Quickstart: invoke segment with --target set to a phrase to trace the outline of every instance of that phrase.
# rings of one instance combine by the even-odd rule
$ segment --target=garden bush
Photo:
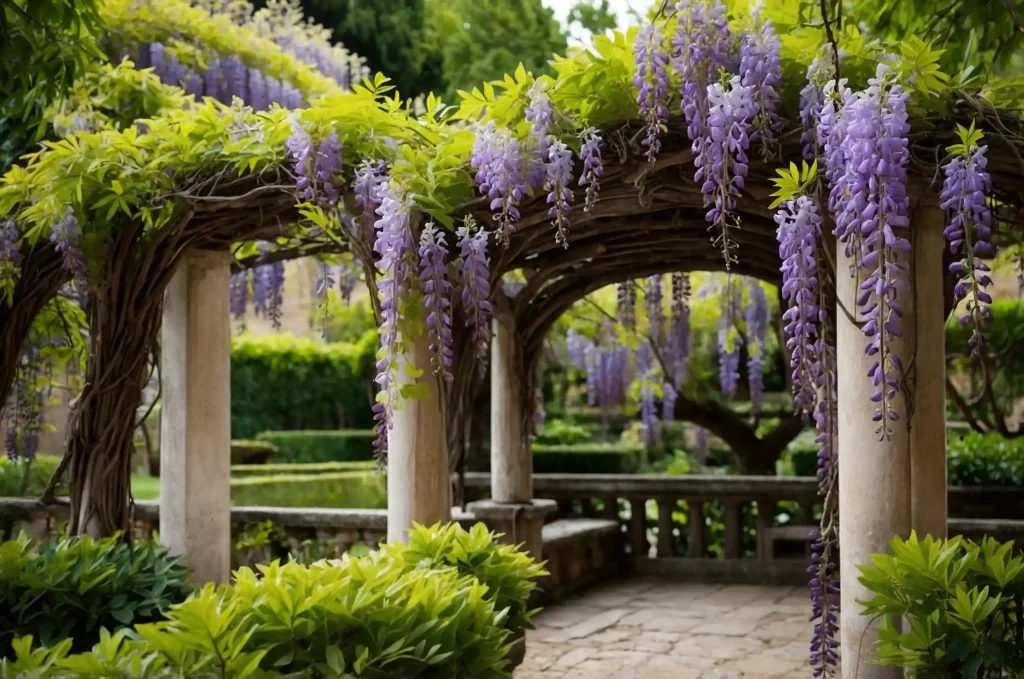
[[[872,564],[860,566],[860,582],[875,595],[865,603],[864,615],[881,617],[877,660],[882,664],[911,668],[915,677],[995,677],[1020,676],[1024,669],[1024,643],[1024,558],[1013,551],[1013,542],[1001,544],[988,537],[978,545],[959,536],[944,541],[927,537],[920,539],[913,532],[907,541],[896,538],[890,541],[892,554],[872,554]]]
[[[8,654],[15,637],[30,635],[40,643],[49,646],[72,639],[71,650],[85,651],[99,641],[100,630],[159,620],[171,604],[183,602],[191,591],[187,569],[179,563],[179,557],[169,556],[165,548],[146,542],[124,543],[116,537],[98,540],[86,537],[33,544],[23,532],[17,539],[0,542],[0,631],[0,657]]]
[[[358,462],[337,462],[302,464],[274,464],[232,465],[231,470],[231,476],[238,478],[248,478],[254,476],[272,476],[302,474],[315,474],[341,472],[360,472],[369,473],[377,469],[378,465],[375,461]]]
[[[607,473],[631,473],[636,471],[641,448],[617,444],[607,444],[591,443],[575,445],[553,445],[549,446],[535,443],[533,447],[533,468],[535,473],[564,473],[568,474]]]
[[[587,426],[566,421],[562,419],[555,418],[549,420],[540,427],[534,437],[535,442],[545,445],[573,445],[594,440],[596,436],[596,429],[594,425]]]
[[[386,508],[386,488],[384,477],[373,472],[363,471],[344,472],[301,474],[284,474],[265,476],[248,476],[231,479],[231,491],[232,503],[236,506],[310,507],[349,508]]]
[[[272,460],[278,451],[276,446],[267,441],[245,440],[233,440],[231,444],[231,465],[264,465]]]
[[[232,436],[241,439],[254,438],[260,431],[275,430],[372,428],[372,381],[377,343],[375,332],[369,330],[355,343],[326,343],[285,334],[256,337],[245,335],[232,339],[231,393],[232,397]]]
[[[0,497],[39,496],[58,467],[61,459],[59,456],[40,455],[31,460],[22,458],[10,459],[6,456],[0,456]],[[66,494],[66,487],[58,488],[58,494]]]
[[[981,485],[1018,487],[1024,484],[1024,439],[1007,439],[998,434],[981,434],[973,431],[962,435],[950,437],[947,446],[947,475],[950,485]]]
[[[528,626],[527,599],[543,569],[510,547],[495,544],[495,538],[479,525],[469,533],[457,526],[415,527],[410,533],[410,547],[398,544],[368,555],[306,565],[274,562],[257,570],[238,569],[233,585],[205,586],[188,600],[169,609],[166,620],[104,635],[92,652],[70,656],[67,644],[53,649],[33,648],[33,638],[21,638],[14,643],[14,657],[0,663],[0,675],[54,677],[83,675],[149,677],[167,676],[254,677],[312,676],[423,679],[469,678],[494,679],[511,677],[504,669],[515,615]],[[446,555],[447,550],[465,548],[464,557]]]
[[[343,430],[269,431],[258,434],[257,440],[270,443],[278,449],[274,460],[279,463],[314,463],[373,460],[373,444],[376,434],[373,430]]]

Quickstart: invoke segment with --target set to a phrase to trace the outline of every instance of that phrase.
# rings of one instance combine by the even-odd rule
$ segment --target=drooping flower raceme
[[[262,316],[269,319],[275,329],[280,329],[282,314],[285,268],[284,261],[259,265],[253,271],[253,292],[254,310],[257,316]],[[265,256],[270,253],[272,245],[268,242],[263,241],[258,244],[259,256]]]
[[[641,419],[643,426],[643,440],[645,445],[649,447],[657,444],[660,439],[660,422],[657,416],[656,394],[653,384],[645,383],[640,389],[641,415]]]
[[[634,283],[631,279],[618,284],[617,289],[617,320],[625,329],[633,329],[636,325],[636,292]]]
[[[380,218],[376,221],[377,238],[373,249],[379,256],[375,266],[381,275],[377,282],[381,321],[378,331],[380,346],[376,367],[377,373],[375,381],[379,386],[378,400],[383,404],[383,421],[389,429],[393,420],[392,413],[399,400],[398,357],[401,350],[399,343],[399,305],[410,287],[411,273],[412,236],[410,222],[412,203],[401,186],[393,182],[387,182],[381,188],[381,204],[377,211]]]
[[[314,190],[313,183],[315,171],[312,167],[314,161],[313,152],[313,142],[308,132],[300,122],[294,121],[292,125],[293,132],[286,142],[286,148],[295,161],[296,186],[305,201],[312,202],[314,198]]]
[[[739,378],[739,365],[741,338],[735,326],[738,290],[730,276],[729,281],[723,294],[723,307],[718,334],[719,374],[721,393],[729,399],[735,396]]]
[[[991,284],[990,268],[981,258],[994,256],[994,248],[991,243],[992,231],[992,215],[986,198],[991,186],[991,179],[987,169],[986,146],[965,143],[960,145],[960,153],[953,156],[945,167],[945,180],[941,195],[941,207],[950,216],[945,234],[955,255],[960,255],[961,259],[950,265],[950,270],[958,279],[954,291],[955,301],[959,302],[967,298],[966,311],[960,318],[962,325],[972,325],[972,334],[969,343],[974,357],[978,356],[986,343],[985,332],[991,317],[990,305],[993,297],[983,289]]]
[[[235,319],[239,319],[245,316],[248,300],[249,278],[249,271],[242,271],[231,275],[230,280],[229,302],[230,312]]]
[[[545,188],[548,192],[547,202],[550,206],[548,216],[552,218],[556,231],[556,242],[568,249],[568,234],[573,197],[573,193],[570,187],[573,179],[573,153],[561,140],[554,140],[548,148],[547,155]]]
[[[683,381],[686,377],[689,359],[690,341],[690,303],[691,289],[690,274],[677,272],[672,274],[672,302],[668,352],[671,356],[672,381],[676,390],[681,389]]]
[[[584,134],[580,154],[582,162],[582,171],[579,181],[579,186],[586,186],[586,194],[584,208],[584,212],[591,213],[595,207],[599,197],[600,185],[600,178],[604,173],[601,151],[602,138],[595,128],[589,128]]]
[[[335,131],[332,131],[329,136],[322,140],[318,146],[316,158],[316,177],[320,190],[319,200],[323,205],[336,205],[340,198],[337,176],[342,167],[342,155],[343,147]]]
[[[729,45],[731,41],[724,6],[719,0],[682,0],[675,5],[678,21],[675,34],[672,38],[672,61],[682,80],[681,108],[687,122],[687,132],[692,144],[692,151],[696,166],[700,168],[708,164],[706,159],[708,108],[707,96],[708,88],[718,77],[719,70],[730,67]]]
[[[662,385],[663,396],[662,399],[662,414],[661,418],[664,423],[675,420],[675,405],[678,395],[678,393],[671,383],[665,382]]]
[[[714,234],[713,241],[721,249],[727,270],[736,260],[736,244],[731,238],[730,229],[739,227],[739,219],[735,213],[736,199],[743,189],[748,170],[749,131],[756,110],[752,101],[753,89],[742,85],[738,76],[734,76],[726,83],[717,82],[708,87],[707,95],[710,108],[708,119],[708,138],[705,142],[705,154],[703,158],[695,156],[696,171],[695,181],[700,184],[706,206],[711,206],[706,217]]]
[[[475,177],[480,193],[490,198],[490,209],[498,226],[497,235],[499,242],[507,247],[510,235],[515,232],[515,226],[520,214],[518,206],[528,192],[524,170],[524,159],[519,141],[507,129],[497,129],[493,120],[478,130],[471,160],[472,167],[477,170]]]
[[[710,431],[697,425],[695,435],[695,451],[698,461],[703,465],[707,460],[710,452],[709,439]]]
[[[4,295],[4,288],[7,281],[12,281],[17,277],[21,260],[20,250],[18,244],[20,236],[15,222],[8,220],[0,224],[0,300]]]
[[[637,34],[634,46],[634,54],[637,70],[634,80],[634,85],[638,90],[636,101],[639,107],[639,115],[645,119],[645,135],[641,143],[647,148],[646,155],[648,162],[653,162],[661,148],[660,137],[669,118],[668,102],[669,78],[667,68],[669,57],[665,50],[664,39],[660,28],[655,22],[649,22],[643,26]]]
[[[778,237],[783,281],[781,291],[788,304],[783,316],[786,344],[790,355],[791,383],[795,406],[811,414],[817,400],[816,390],[821,373],[821,357],[818,352],[819,327],[818,288],[818,267],[816,257],[817,241],[821,232],[821,216],[814,201],[805,195],[781,204],[775,218],[778,228]]]
[[[487,232],[482,229],[472,233],[469,226],[462,226],[457,231],[458,245],[460,252],[458,269],[462,283],[461,299],[467,327],[473,328],[474,345],[477,359],[486,359],[489,348],[491,333],[490,320],[492,309],[489,299],[490,295],[489,260],[487,254]]]
[[[757,111],[753,121],[754,131],[751,135],[752,140],[761,143],[762,156],[766,161],[778,155],[776,136],[781,127],[778,112],[782,102],[779,91],[782,81],[781,63],[779,54],[780,42],[770,19],[764,19],[755,11],[750,29],[741,39],[740,54],[740,75],[742,85],[752,88],[752,98]]]
[[[356,170],[352,187],[355,197],[355,205],[362,212],[358,217],[363,226],[363,234],[369,244],[375,241],[375,233],[376,211],[380,204],[380,193],[383,183],[387,181],[386,166],[383,161],[365,160]]]
[[[902,306],[899,297],[909,293],[908,281],[910,242],[905,236],[908,226],[907,167],[909,160],[906,96],[887,64],[879,64],[875,78],[870,79],[868,89],[849,100],[843,112],[846,130],[842,145],[849,193],[839,199],[844,219],[837,216],[837,236],[841,241],[855,230],[861,238],[860,266],[871,271],[860,285],[857,300],[861,314],[868,319],[862,330],[869,339],[866,352],[877,360],[868,372],[876,391],[871,398],[877,405],[874,418],[879,436],[887,438],[891,435],[890,423],[900,418],[896,403],[904,371],[901,359],[892,345],[901,335]]]
[[[645,292],[644,297],[645,307],[648,323],[648,334],[651,340],[655,345],[660,347],[664,345],[665,319],[663,308],[662,275],[652,275],[645,280]]]
[[[550,143],[549,130],[553,122],[553,108],[549,97],[541,82],[537,81],[531,87],[528,93],[529,103],[525,110],[525,119],[531,123],[530,135],[533,141],[535,151],[530,163],[528,173],[528,184],[533,189],[539,189],[545,182],[546,177],[545,166],[550,162],[548,151]]]
[[[750,285],[748,303],[744,312],[744,317],[747,330],[748,366],[748,378],[752,415],[759,412],[763,401],[764,387],[763,381],[765,356],[766,350],[765,344],[769,315],[768,305],[764,289],[755,279]]]
[[[430,341],[431,361],[435,374],[441,375],[446,382],[451,383],[453,377],[451,371],[453,356],[451,324],[451,285],[448,279],[448,269],[446,261],[447,251],[442,239],[438,235],[436,227],[431,221],[423,228],[419,250],[419,275],[424,293],[423,303],[427,311],[426,324]]]
[[[593,341],[583,335],[578,333],[575,329],[571,328],[567,331],[566,344],[570,366],[578,370],[584,370],[586,367],[587,353],[594,345]]]
[[[804,159],[812,161],[818,157],[819,148],[823,142],[819,137],[819,124],[821,116],[822,107],[825,101],[825,85],[831,78],[830,60],[826,57],[822,58],[816,58],[812,61],[807,70],[807,82],[800,92],[799,107],[801,126],[802,131],[800,140],[803,145],[802,152]]]
[[[78,220],[72,209],[68,208],[62,218],[53,225],[49,240],[55,244],[55,250],[61,254],[65,270],[71,273],[78,285],[83,286],[85,282],[86,264],[80,248],[78,225]]]

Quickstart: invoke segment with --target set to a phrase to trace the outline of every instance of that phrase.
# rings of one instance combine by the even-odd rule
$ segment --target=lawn
[[[133,496],[135,500],[155,500],[159,498],[160,484],[160,478],[146,475],[139,475],[133,474],[131,478],[131,487]]]

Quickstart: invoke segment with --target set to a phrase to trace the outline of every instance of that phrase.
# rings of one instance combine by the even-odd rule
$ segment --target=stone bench
[[[560,519],[543,526],[543,555],[550,575],[540,583],[539,604],[556,601],[608,577],[618,574],[624,569],[625,563],[622,532],[618,521],[604,519]]]

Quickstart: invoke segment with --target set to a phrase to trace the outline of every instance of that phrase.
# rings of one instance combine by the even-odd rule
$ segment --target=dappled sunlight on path
[[[805,587],[690,584],[652,579],[630,579],[618,584],[610,584],[543,611],[536,619],[537,629],[528,633],[527,654],[524,664],[515,672],[516,679],[758,679],[811,676],[807,661],[811,631],[809,596]]]

